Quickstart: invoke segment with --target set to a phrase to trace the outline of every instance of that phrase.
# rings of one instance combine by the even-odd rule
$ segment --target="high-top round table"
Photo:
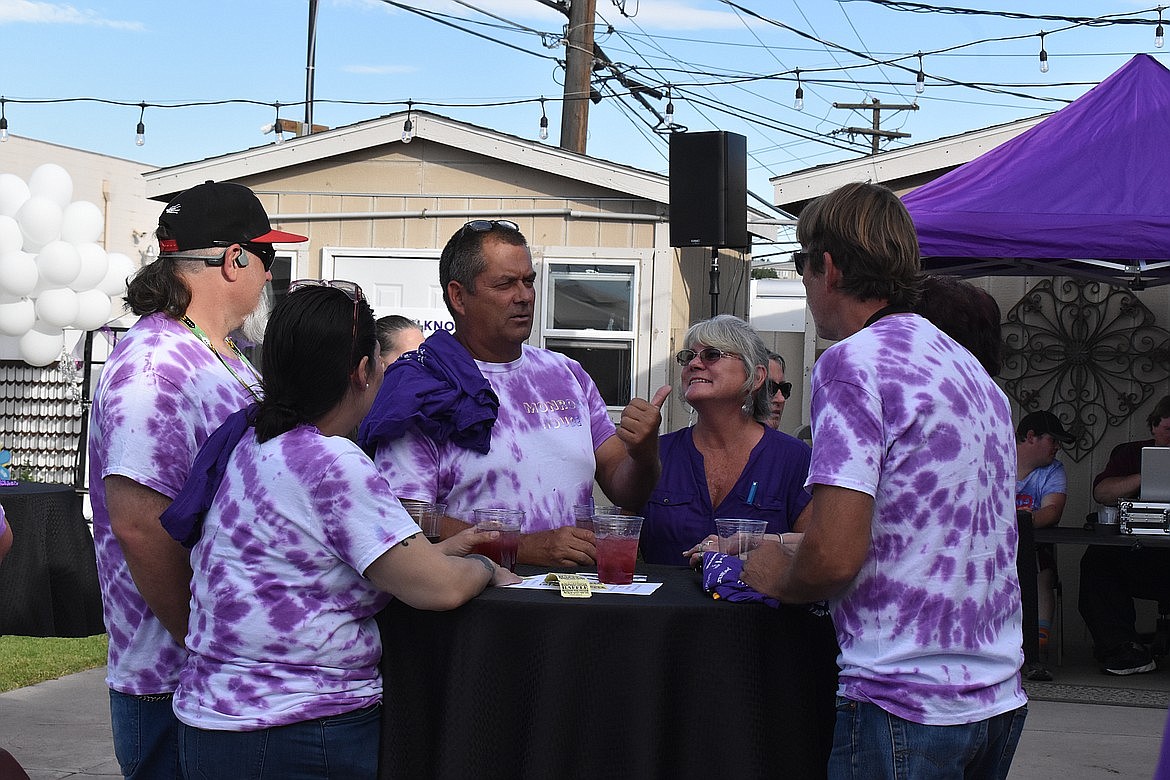
[[[637,571],[664,585],[650,597],[595,593],[590,599],[564,599],[555,592],[492,588],[450,613],[418,611],[394,601],[379,617],[384,647],[382,669],[385,684],[381,776],[385,778],[497,778],[542,780],[752,777],[823,778],[832,740],[837,649],[831,621],[804,608],[717,601],[701,590],[699,574],[684,568],[643,565]],[[522,576],[546,570],[520,566]]]
[[[77,637],[105,633],[93,540],[82,512],[82,499],[72,486],[21,481],[17,486],[0,486],[0,500],[13,533],[13,547],[0,565],[0,635]]]

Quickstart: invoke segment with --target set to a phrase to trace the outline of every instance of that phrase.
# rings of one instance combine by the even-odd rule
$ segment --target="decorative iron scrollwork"
[[[1080,461],[1094,448],[1108,429],[1122,423],[1157,392],[1155,385],[1170,378],[1170,332],[1154,324],[1157,318],[1131,291],[1094,281],[1065,278],[1040,280],[1008,313],[1003,328],[1005,350],[1001,377],[1006,392],[1026,411],[1049,410],[1058,416],[1076,440],[1063,449],[1074,461]]]

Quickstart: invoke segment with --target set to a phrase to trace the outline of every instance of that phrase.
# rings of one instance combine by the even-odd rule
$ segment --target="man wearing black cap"
[[[1134,598],[1170,601],[1170,550],[1148,547],[1132,548],[1091,545],[1084,554],[1080,566],[1079,610],[1093,638],[1095,655],[1106,674],[1127,675],[1155,671],[1156,665],[1150,650],[1143,644],[1137,631]],[[1139,497],[1141,489],[1141,449],[1149,446],[1170,447],[1170,395],[1158,401],[1146,419],[1152,438],[1124,443],[1114,448],[1103,471],[1094,478],[1092,498],[1102,505],[1116,506],[1120,499]]]
[[[260,397],[260,376],[229,336],[260,306],[278,242],[304,242],[306,237],[272,229],[262,204],[248,188],[237,184],[207,182],[180,193],[162,211],[157,232],[161,255],[130,279],[126,296],[127,307],[140,318],[116,344],[99,378],[91,408],[90,482],[95,542],[109,644],[107,671],[115,752],[125,777],[179,777],[177,725],[170,701],[184,659],[191,570],[187,551],[169,537],[158,518],[182,488],[199,447],[227,416]]]
[[[1067,498],[1067,479],[1063,465],[1056,457],[1061,444],[1071,443],[1076,438],[1066,431],[1058,418],[1049,411],[1038,411],[1024,415],[1017,427],[1017,472],[1016,503],[1017,511],[1030,512],[1034,529],[1059,524]],[[1054,591],[1056,580],[1055,560],[1052,545],[1040,545],[1036,547],[1035,572],[1036,591],[1033,604],[1024,604],[1025,613],[1030,615],[1033,605],[1036,610],[1037,626],[1030,627],[1025,619],[1025,631],[1037,628],[1039,637],[1026,636],[1024,641],[1025,663],[1022,672],[1026,680],[1052,680],[1052,675],[1040,661],[1040,653],[1045,650],[1055,608]],[[1021,587],[1025,600],[1029,594],[1023,592],[1029,583],[1021,572]]]

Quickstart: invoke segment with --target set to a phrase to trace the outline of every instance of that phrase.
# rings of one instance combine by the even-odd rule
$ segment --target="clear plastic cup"
[[[478,528],[499,531],[498,539],[475,546],[474,552],[485,555],[499,565],[514,571],[516,564],[520,533],[524,514],[522,510],[490,508],[478,508],[473,510],[474,525]]]
[[[767,523],[763,520],[732,518],[720,518],[715,520],[719,553],[735,555],[741,560],[747,560],[751,550],[755,549],[761,542]]]
[[[599,582],[609,584],[630,584],[633,580],[643,517],[615,514],[595,514],[593,518],[596,541],[596,557]]]

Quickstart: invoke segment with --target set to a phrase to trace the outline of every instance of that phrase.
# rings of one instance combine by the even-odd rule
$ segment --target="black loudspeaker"
[[[747,225],[747,140],[745,136],[724,131],[671,133],[669,151],[670,246],[677,247],[745,248],[751,246]]]

